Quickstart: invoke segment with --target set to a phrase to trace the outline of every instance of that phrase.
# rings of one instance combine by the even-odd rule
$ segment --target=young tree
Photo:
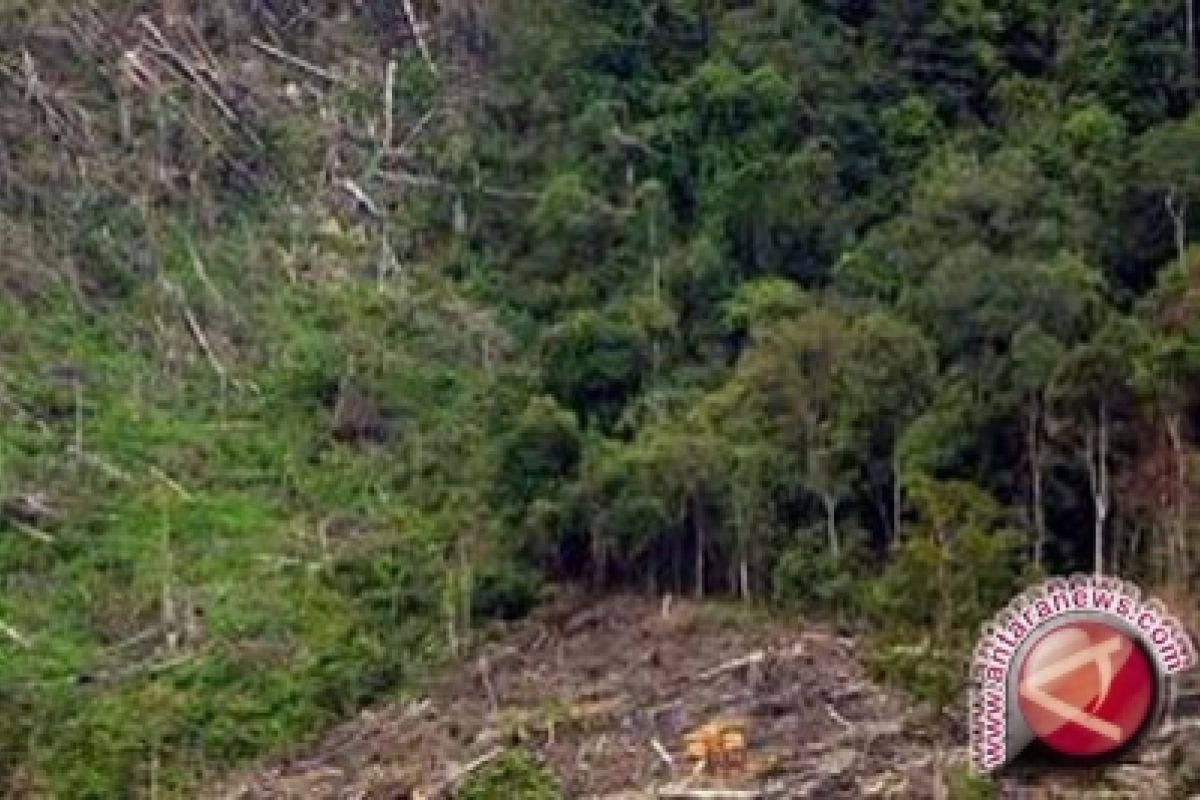
[[[542,341],[543,382],[552,395],[582,419],[606,427],[615,423],[626,403],[642,385],[651,354],[644,336],[623,314],[588,311],[576,312],[547,332]]]
[[[1180,270],[1186,269],[1186,255],[1191,227],[1193,206],[1200,200],[1200,110],[1183,120],[1168,123],[1153,129],[1142,137],[1133,158],[1133,187],[1149,194],[1155,200],[1151,207],[1157,210],[1143,225],[1147,225],[1153,230],[1159,227],[1158,220],[1165,220],[1168,224],[1175,259]],[[1154,256],[1167,254],[1154,247]],[[1156,258],[1154,262],[1155,267],[1162,261]]]
[[[719,518],[714,513],[723,503],[726,479],[723,468],[722,443],[711,426],[696,413],[689,413],[681,419],[670,420],[643,430],[632,446],[641,467],[640,474],[667,508],[676,510],[676,522],[681,532],[689,533],[692,544],[694,592],[697,597],[703,597],[710,583],[706,572],[713,553],[720,543],[717,537]]]
[[[933,393],[937,372],[935,347],[915,326],[884,312],[872,312],[857,319],[853,326],[850,350],[840,379],[843,388],[839,411],[839,425],[851,435],[857,456],[865,467],[864,472],[883,527],[892,539],[898,533],[902,511],[902,484],[897,459],[897,446],[902,432],[926,407]],[[888,484],[891,488],[889,514],[887,494]]]
[[[1068,427],[1080,440],[1093,511],[1093,568],[1098,575],[1104,571],[1105,537],[1112,507],[1111,466],[1114,410],[1126,400],[1130,386],[1132,364],[1130,345],[1137,340],[1135,326],[1127,319],[1115,316],[1092,338],[1067,352],[1053,378],[1051,392],[1059,417],[1069,421]]]
[[[752,598],[756,579],[764,568],[765,538],[774,526],[776,509],[774,498],[780,493],[781,478],[795,471],[790,455],[780,448],[771,434],[768,419],[753,399],[753,389],[735,376],[720,387],[704,397],[696,411],[703,423],[715,430],[720,438],[722,468],[727,476],[728,507],[727,524],[732,527],[733,545],[730,586],[744,601]]]
[[[1147,339],[1136,363],[1136,383],[1140,395],[1150,402],[1163,426],[1172,460],[1171,520],[1168,524],[1167,550],[1167,576],[1184,583],[1190,574],[1192,553],[1188,541],[1192,481],[1189,415],[1195,400],[1194,389],[1200,379],[1200,262],[1194,249],[1182,263],[1164,268],[1156,288],[1142,303],[1140,317],[1145,326]]]
[[[1021,399],[1028,480],[1030,516],[1034,533],[1032,560],[1036,567],[1042,566],[1047,537],[1043,484],[1046,461],[1046,417],[1048,400],[1047,396],[1053,376],[1065,354],[1065,346],[1035,323],[1029,323],[1022,327],[1014,337],[1012,347],[1012,366],[1014,387]]]
[[[1139,389],[1150,401],[1162,423],[1171,455],[1172,469],[1172,485],[1169,493],[1170,521],[1167,527],[1166,570],[1168,577],[1179,583],[1185,583],[1191,571],[1191,549],[1188,543],[1191,480],[1189,465],[1191,447],[1186,419],[1192,399],[1192,390],[1200,379],[1200,343],[1173,336],[1160,336],[1151,341],[1139,364]]]
[[[648,423],[630,441],[606,440],[597,443],[584,469],[578,499],[589,534],[593,572],[598,583],[606,583],[614,568],[627,577],[641,576],[656,584],[663,562],[669,564],[675,588],[682,589],[685,576],[690,575],[695,596],[704,596],[711,584],[707,569],[721,549],[720,535],[727,483],[723,442],[701,416],[693,412]]]
[[[914,691],[941,706],[951,701],[961,690],[964,657],[978,634],[979,625],[1018,590],[1022,573],[1021,554],[1026,542],[1019,532],[1006,529],[1004,509],[996,500],[969,482],[935,479],[919,472],[908,476],[915,516],[881,576],[868,594],[868,608],[881,617],[883,647],[873,658],[884,671],[903,678]]]
[[[794,319],[784,320],[764,330],[752,348],[746,352],[739,367],[740,378],[756,391],[774,433],[782,444],[797,453],[800,465],[800,481],[820,502],[824,512],[826,536],[830,554],[836,558],[840,550],[837,520],[838,505],[847,490],[851,471],[853,435],[840,411],[846,392],[844,371],[853,333],[850,321],[843,315],[829,308],[819,307]]]

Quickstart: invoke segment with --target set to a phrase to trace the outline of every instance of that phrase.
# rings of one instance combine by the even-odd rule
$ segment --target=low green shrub
[[[848,621],[860,616],[864,595],[868,588],[866,568],[870,561],[866,550],[855,541],[848,541],[837,558],[833,557],[822,541],[814,536],[782,553],[771,575],[772,599],[781,606],[824,614],[833,614],[839,621]]]
[[[549,769],[530,753],[521,749],[514,749],[506,752],[483,768],[460,789],[457,795],[458,800],[557,800],[563,796],[559,783]]]

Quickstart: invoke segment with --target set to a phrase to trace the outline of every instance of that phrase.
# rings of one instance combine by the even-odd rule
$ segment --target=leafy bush
[[[871,559],[867,549],[852,539],[843,543],[843,550],[838,558],[834,558],[817,534],[804,537],[804,543],[789,548],[780,555],[771,575],[773,600],[783,605],[834,615],[843,620],[850,620],[860,615],[868,586],[867,569]]]
[[[948,777],[948,784],[947,788],[949,800],[992,800],[999,796],[999,791],[994,781],[988,777],[974,772],[969,768],[964,766],[952,769]]]
[[[523,617],[529,613],[542,597],[543,584],[541,576],[532,570],[515,563],[505,561],[491,563],[483,568],[476,578],[472,600],[472,611],[478,620],[492,619],[513,620]]]
[[[1003,511],[991,498],[972,485],[956,482],[938,482],[920,476],[914,480],[912,494],[919,516],[916,524],[908,531],[879,579],[871,584],[864,607],[874,620],[877,632],[868,661],[879,675],[904,685],[919,697],[940,707],[950,702],[964,686],[967,659],[983,623],[1018,593],[1024,581],[1021,556],[1025,551],[1025,537],[1003,527]]]
[[[479,771],[456,793],[457,800],[558,800],[563,797],[557,779],[535,756],[522,749],[514,749],[506,752]]]
[[[540,495],[551,492],[574,477],[583,450],[579,428],[575,415],[561,408],[551,397],[534,397],[498,444],[499,452],[494,481],[497,502],[515,505],[518,511]]]

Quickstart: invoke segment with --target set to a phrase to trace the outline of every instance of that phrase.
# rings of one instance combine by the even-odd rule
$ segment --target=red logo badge
[[[1142,732],[1155,709],[1157,674],[1141,645],[1119,629],[1098,621],[1073,621],[1054,626],[1040,636],[1029,649],[1018,674],[1017,692],[1020,713],[1030,728],[1043,743],[1064,756],[1091,758],[1113,753],[1133,741]]]

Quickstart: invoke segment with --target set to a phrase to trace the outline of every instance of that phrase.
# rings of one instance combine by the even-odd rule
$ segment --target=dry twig
[[[417,42],[418,48],[432,73],[437,74],[438,70],[424,35],[424,25],[417,19],[411,0],[402,0],[402,5],[410,28]]]
[[[501,747],[496,747],[473,760],[455,771],[449,778],[426,793],[422,793],[418,796],[432,800],[436,798],[452,796],[454,789],[473,773],[484,766],[498,758],[505,750]]]
[[[151,52],[163,58],[169,63],[206,96],[231,123],[239,123],[239,117],[225,101],[217,90],[220,86],[215,76],[202,74],[192,61],[170,45],[166,37],[146,15],[138,16],[138,23],[149,35],[152,41],[147,45]]]
[[[666,800],[757,800],[764,797],[763,792],[756,790],[716,789],[707,789],[680,787],[666,787],[655,790],[654,796]]]
[[[46,544],[53,544],[55,539],[52,535],[20,520],[10,518],[9,522],[17,531],[33,539]]]
[[[664,763],[668,768],[673,770],[675,767],[675,763],[674,759],[657,738],[651,739],[651,745],[657,755]]]
[[[845,728],[852,729],[854,726],[830,704],[826,702],[825,709],[829,716]]]
[[[396,71],[396,64],[395,60],[390,60],[387,65],[385,77],[384,100],[384,133],[382,146],[385,152],[392,147],[394,124],[394,98]]]
[[[6,623],[0,621],[0,633],[4,634],[10,639],[21,646],[27,649],[32,648],[32,643],[30,639]]]
[[[346,81],[333,73],[312,63],[261,40],[257,38],[252,38],[251,43],[256,49],[328,82],[345,86]]]
[[[726,662],[702,673],[697,676],[697,680],[705,681],[710,680],[726,673],[757,664],[762,663],[766,656],[765,651],[760,650],[745,656],[735,659]]]
[[[182,498],[188,500],[192,499],[192,495],[180,484],[155,465],[151,465],[148,472]]]
[[[356,182],[349,178],[343,178],[338,185],[345,191],[352,196],[359,205],[373,217],[379,217],[383,215],[375,202]]]
[[[96,468],[111,478],[123,482],[131,482],[132,478],[129,473],[94,453],[82,449],[75,445],[68,447],[68,452],[85,463]]]

